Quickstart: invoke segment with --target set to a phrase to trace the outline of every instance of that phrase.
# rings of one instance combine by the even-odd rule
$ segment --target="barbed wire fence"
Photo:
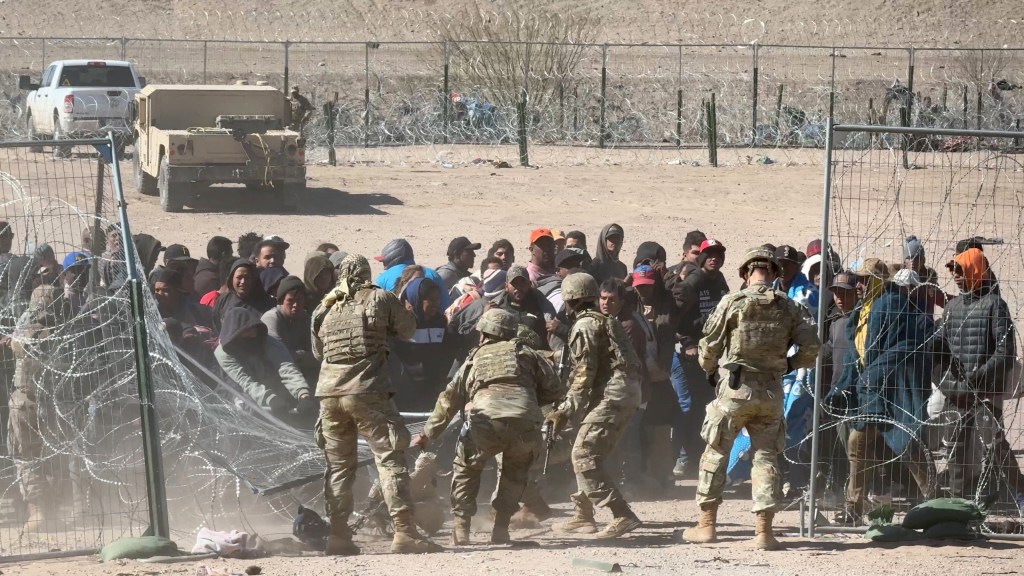
[[[326,163],[331,142],[342,162],[398,163],[435,161],[445,165],[484,159],[516,160],[520,141],[529,144],[531,163],[543,165],[615,162],[708,164],[713,146],[721,163],[735,165],[756,162],[819,163],[827,121],[944,128],[1016,129],[1024,112],[1024,51],[1016,49],[887,48],[743,44],[643,45],[459,41],[429,42],[372,42],[189,40],[122,38],[0,38],[4,65],[0,71],[0,138],[15,139],[27,136],[25,92],[17,90],[19,74],[37,75],[49,61],[68,58],[123,59],[133,62],[150,83],[227,84],[242,80],[279,86],[298,85],[317,109],[308,129],[308,160]],[[714,98],[713,120],[708,114]]]

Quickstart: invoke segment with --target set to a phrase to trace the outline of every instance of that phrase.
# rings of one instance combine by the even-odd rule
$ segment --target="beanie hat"
[[[904,249],[904,259],[924,258],[925,254],[924,248],[919,239],[916,236],[912,235],[906,238]]]

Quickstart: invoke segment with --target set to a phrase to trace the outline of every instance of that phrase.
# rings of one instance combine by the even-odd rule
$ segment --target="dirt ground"
[[[403,158],[394,158],[391,166],[366,166],[361,155],[344,156],[353,163],[336,167],[314,165],[309,168],[308,190],[300,194],[300,211],[283,215],[252,201],[243,188],[214,189],[185,214],[161,213],[157,198],[140,195],[126,185],[132,231],[152,234],[166,245],[179,242],[202,254],[211,235],[223,235],[233,239],[248,231],[280,235],[292,244],[284,267],[300,273],[302,256],[323,241],[333,242],[346,251],[373,256],[392,238],[405,237],[412,243],[418,264],[437,267],[444,263],[447,243],[462,234],[483,245],[478,262],[493,241],[507,237],[517,249],[517,260],[526,263],[529,231],[538,226],[586,232],[592,254],[602,226],[615,221],[625,229],[623,260],[631,260],[639,243],[651,239],[664,245],[672,262],[681,257],[683,238],[688,230],[700,229],[722,241],[733,255],[762,242],[803,246],[820,234],[821,168],[813,165],[738,165],[716,168],[686,164],[649,166],[632,164],[636,151],[623,151],[599,161],[581,159],[580,165],[546,166],[542,150],[535,153],[540,168],[497,168],[469,163],[476,157],[516,162],[512,149],[422,149],[418,152],[402,149]],[[437,157],[440,153],[454,168],[443,168]],[[574,154],[562,147],[548,153]],[[130,174],[130,163],[124,163],[121,172]],[[383,269],[372,262],[375,274]]]
[[[164,565],[129,561],[101,565],[94,557],[1,565],[0,570],[7,576],[76,576],[115,575],[119,576],[194,575],[200,566],[226,570],[226,574],[241,574],[248,566],[258,565],[266,575],[349,574],[367,575],[422,574],[455,574],[574,575],[597,574],[596,570],[572,565],[576,558],[619,564],[624,574],[650,575],[687,574],[703,575],[722,574],[776,575],[817,574],[887,574],[932,576],[944,568],[948,574],[1018,574],[1021,545],[1009,542],[942,543],[934,542],[899,547],[873,543],[855,535],[826,535],[813,539],[798,537],[798,513],[785,511],[777,522],[786,550],[772,553],[757,552],[751,548],[752,518],[747,500],[727,500],[720,513],[722,543],[700,546],[680,542],[675,532],[691,525],[696,513],[692,482],[678,489],[678,501],[635,502],[634,509],[645,522],[644,527],[615,542],[594,541],[588,537],[570,538],[551,529],[552,521],[545,521],[540,529],[513,531],[513,538],[537,542],[536,547],[514,549],[486,544],[490,532],[486,520],[488,506],[482,506],[473,528],[474,545],[449,549],[444,553],[412,557],[387,554],[389,542],[356,537],[364,555],[355,558],[328,558],[313,556],[264,558],[255,560],[203,560]],[[436,542],[447,544],[450,524],[434,537]],[[557,506],[563,515],[570,513],[568,504]]]

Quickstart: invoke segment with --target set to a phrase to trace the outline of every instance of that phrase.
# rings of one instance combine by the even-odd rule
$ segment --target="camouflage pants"
[[[14,461],[20,482],[22,495],[26,501],[34,504],[42,501],[47,490],[48,482],[43,467],[44,443],[40,433],[38,405],[34,390],[24,390],[16,387],[11,393],[9,403],[8,435],[7,439],[9,453]]]
[[[585,422],[581,424],[572,448],[571,457],[573,468],[577,481],[578,491],[569,496],[581,510],[592,513],[594,504],[611,508],[617,505],[625,505],[625,500],[606,469],[606,464],[636,411],[632,409],[611,412],[603,414],[600,422]]]
[[[726,479],[726,469],[735,438],[742,428],[746,428],[754,453],[751,475],[753,498],[753,512],[776,511],[781,499],[781,476],[778,466],[778,458],[785,445],[785,427],[781,381],[779,377],[759,374],[743,374],[740,387],[734,391],[724,380],[719,386],[716,399],[709,404],[700,435],[707,444],[700,462],[697,491],[697,503],[702,504],[720,504]]]
[[[470,518],[476,513],[481,474],[488,460],[499,455],[498,485],[492,500],[492,505],[496,513],[511,515],[517,511],[529,477],[530,469],[540,453],[542,442],[540,427],[537,423],[519,419],[500,419],[472,418],[468,432],[460,438],[453,466],[451,497],[453,514],[465,518]]]
[[[325,504],[333,535],[351,536],[347,521],[353,510],[353,497],[352,490],[358,465],[357,438],[362,435],[373,452],[384,500],[392,516],[411,511],[410,480],[405,451],[409,447],[410,435],[401,416],[390,399],[385,394],[358,394],[338,397],[321,398],[320,415],[314,432],[317,445],[324,450],[327,467],[325,475]]]

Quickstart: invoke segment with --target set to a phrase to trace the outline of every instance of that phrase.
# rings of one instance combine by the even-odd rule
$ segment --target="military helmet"
[[[597,281],[589,274],[580,272],[568,275],[562,282],[561,288],[562,292],[562,297],[564,301],[580,300],[581,301],[595,301],[600,297]]]
[[[477,330],[484,334],[504,340],[509,340],[516,336],[518,323],[513,315],[505,310],[497,308],[493,308],[484,312],[477,324]]]
[[[758,246],[747,251],[739,267],[739,274],[742,279],[746,280],[749,273],[749,269],[750,265],[756,262],[765,263],[776,274],[781,273],[781,267],[774,253],[763,246]]]

